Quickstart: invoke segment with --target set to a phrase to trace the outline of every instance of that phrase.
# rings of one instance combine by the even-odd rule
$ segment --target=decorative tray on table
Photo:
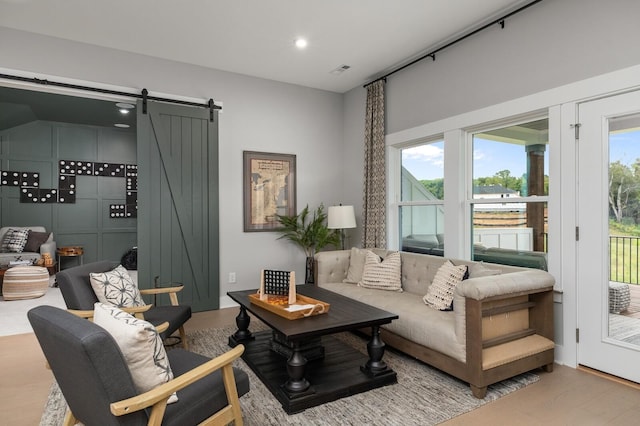
[[[260,295],[258,293],[249,295],[250,302],[260,307],[290,320],[298,319],[321,314],[328,312],[330,307],[329,303],[324,302],[305,296],[297,294],[295,304],[288,304],[288,297],[276,296],[267,296],[267,300],[261,300]]]

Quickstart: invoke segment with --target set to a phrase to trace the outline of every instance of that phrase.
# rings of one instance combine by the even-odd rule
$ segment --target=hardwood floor
[[[635,425],[640,417],[640,390],[623,382],[614,380],[582,370],[557,365],[552,374],[540,372],[540,381],[471,412],[448,421],[445,425],[552,425]],[[33,333],[12,336],[0,337],[0,364],[3,374],[0,384],[0,424],[29,426],[38,425],[53,376],[45,367],[45,361]],[[196,314],[187,323],[187,331],[233,324],[237,310],[232,308]]]

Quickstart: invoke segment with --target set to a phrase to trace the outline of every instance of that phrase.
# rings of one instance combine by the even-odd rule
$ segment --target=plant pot
[[[314,274],[314,257],[307,257],[306,260],[305,284],[313,284],[315,283]]]

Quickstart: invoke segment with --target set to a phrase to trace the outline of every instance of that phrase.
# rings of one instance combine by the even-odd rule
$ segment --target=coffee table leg
[[[385,349],[385,343],[381,340],[379,326],[372,326],[371,340],[367,343],[367,350],[369,357],[369,359],[366,364],[361,368],[365,373],[373,375],[378,375],[387,371],[388,369],[386,363],[382,360]]]
[[[244,306],[240,306],[240,312],[236,318],[236,322],[238,329],[229,339],[229,344],[234,346],[245,341],[253,339],[254,337],[248,329],[250,322],[250,318]]]
[[[307,362],[307,360],[300,350],[300,345],[298,341],[293,344],[293,352],[287,363],[287,370],[289,377],[288,381],[284,385],[285,389],[290,392],[301,392],[305,391],[309,388],[310,384],[304,377],[305,369]]]

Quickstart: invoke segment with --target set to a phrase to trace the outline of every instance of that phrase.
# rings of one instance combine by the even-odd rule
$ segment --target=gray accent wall
[[[125,202],[125,178],[86,176],[76,176],[76,202],[67,204],[51,203],[20,203],[19,187],[0,186],[0,226],[19,226],[40,225],[53,232],[57,246],[80,245],[84,247],[84,263],[105,259],[118,261],[127,250],[136,245],[137,227],[136,219],[113,219],[109,217],[109,204]],[[35,121],[0,132],[0,170],[39,172],[41,188],[58,188],[58,160],[76,160],[136,164],[136,136],[135,131],[101,127],[42,121]],[[63,258],[63,267],[75,265],[79,259]]]

